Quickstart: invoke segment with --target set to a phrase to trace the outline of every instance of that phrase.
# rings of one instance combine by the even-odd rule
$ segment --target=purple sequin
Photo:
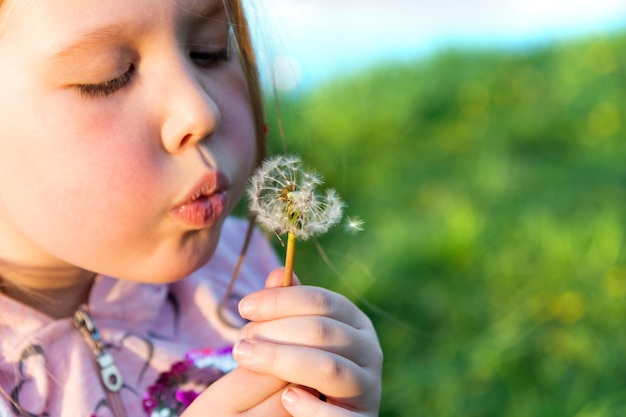
[[[170,417],[179,416],[200,394],[206,388],[225,374],[236,367],[232,354],[232,346],[220,349],[207,349],[193,350],[187,353],[184,360],[173,364],[169,371],[161,373],[154,384],[149,386],[143,398],[143,409],[148,417],[168,409]]]

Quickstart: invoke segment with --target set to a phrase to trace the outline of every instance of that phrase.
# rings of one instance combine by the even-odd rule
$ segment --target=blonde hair
[[[256,165],[260,165],[266,154],[266,123],[264,113],[262,88],[260,84],[258,68],[249,25],[240,0],[223,0],[233,29],[235,42],[248,88],[249,99],[253,112],[256,136]],[[243,244],[237,262],[234,266],[230,281],[223,297],[217,308],[218,317],[225,325],[235,328],[241,327],[237,324],[230,322],[225,313],[229,299],[233,295],[234,285],[237,279],[254,230],[255,220],[254,216],[250,214],[249,222]]]
[[[236,45],[247,84],[250,102],[254,116],[255,128],[257,141],[257,165],[264,159],[266,150],[265,135],[265,119],[263,107],[263,97],[260,83],[256,57],[247,18],[246,17],[240,0],[223,0],[233,27]]]

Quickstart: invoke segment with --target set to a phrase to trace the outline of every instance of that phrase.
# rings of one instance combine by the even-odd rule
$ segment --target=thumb
[[[282,285],[285,270],[282,266],[272,271],[268,276],[265,283],[265,288],[274,288],[281,287]],[[292,281],[292,285],[301,285],[296,275],[294,273]]]

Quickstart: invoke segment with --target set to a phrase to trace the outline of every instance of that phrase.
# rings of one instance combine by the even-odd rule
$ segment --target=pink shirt
[[[151,415],[145,409],[149,389],[172,380],[170,371],[186,373],[206,374],[212,367],[200,368],[213,360],[232,362],[227,356],[202,356],[205,364],[189,368],[190,361],[184,362],[185,355],[196,349],[230,347],[237,338],[238,330],[224,324],[217,315],[217,307],[225,292],[240,251],[247,225],[246,221],[231,218],[226,221],[216,253],[209,263],[185,279],[169,285],[155,285],[127,282],[99,275],[93,285],[86,310],[98,329],[107,351],[122,375],[123,386],[113,397],[103,388],[94,350],[82,333],[75,328],[73,318],[54,320],[36,310],[0,295],[0,388],[17,403],[17,408],[0,393],[0,417],[19,415],[76,417],[113,417],[112,403],[121,400],[127,416]],[[238,318],[236,311],[237,302],[242,296],[263,287],[267,274],[278,265],[277,257],[263,236],[256,230],[236,285],[229,310],[232,320]]]

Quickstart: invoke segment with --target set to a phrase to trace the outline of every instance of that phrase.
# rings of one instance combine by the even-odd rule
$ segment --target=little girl
[[[378,416],[382,355],[370,320],[344,297],[320,288],[297,286],[282,288],[277,259],[261,235],[254,231],[234,290],[226,290],[246,235],[247,223],[227,217],[244,190],[250,172],[263,155],[263,116],[251,42],[239,0],[0,0],[0,416],[319,416]],[[225,313],[218,314],[220,302],[226,296]],[[238,317],[241,323],[237,329],[230,326]]]

